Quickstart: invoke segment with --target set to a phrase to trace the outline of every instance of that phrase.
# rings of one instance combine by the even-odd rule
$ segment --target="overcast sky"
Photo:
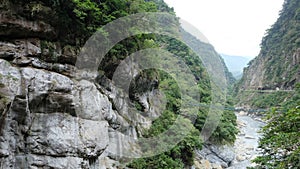
[[[266,29],[269,29],[272,24],[277,20],[279,12],[281,9],[284,0],[164,0],[169,6],[174,7],[177,16],[185,20],[197,28],[205,35],[218,52],[231,55],[245,56],[253,58],[258,55],[260,49],[259,45]]]

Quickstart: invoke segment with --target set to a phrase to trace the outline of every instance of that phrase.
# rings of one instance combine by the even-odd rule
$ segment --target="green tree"
[[[281,109],[273,109],[271,112],[267,113],[266,118],[268,121],[267,125],[262,128],[263,135],[259,143],[259,147],[263,149],[263,155],[258,157],[253,161],[258,164],[258,168],[273,168],[277,169],[290,168],[295,169],[300,168],[300,84],[298,84],[296,88],[296,94],[292,97],[290,101],[285,104]]]

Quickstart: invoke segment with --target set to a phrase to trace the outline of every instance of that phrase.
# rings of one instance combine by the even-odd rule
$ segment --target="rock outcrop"
[[[209,161],[211,163],[222,166],[224,168],[225,168],[229,167],[231,163],[235,158],[235,153],[233,147],[234,146],[226,145],[216,145],[208,144],[204,146],[202,150],[196,152],[197,155],[200,159]]]
[[[136,96],[145,109],[142,111],[152,116],[144,116],[135,112],[131,113],[130,109],[135,109],[128,96],[114,86],[110,79],[100,78],[94,81],[83,79],[77,75],[82,73],[74,66],[79,49],[69,45],[62,46],[60,42],[55,41],[57,30],[42,20],[32,21],[5,12],[0,15],[0,36],[5,38],[0,39],[0,168],[10,169],[17,168],[106,168],[116,168],[119,164],[117,155],[112,153],[116,143],[123,144],[126,140],[119,136],[124,134],[134,139],[150,126],[153,118],[159,116],[160,110],[158,105],[165,105],[159,102],[162,97],[155,87],[149,86],[150,90]]]
[[[271,28],[267,31],[266,36],[262,39],[261,46],[261,50],[259,55],[255,59],[250,62],[248,67],[244,69],[244,75],[239,86],[241,89],[246,90],[254,89],[255,90],[277,90],[275,89],[288,90],[293,89],[295,84],[300,81],[300,73],[299,68],[300,62],[299,55],[300,57],[299,34],[299,11],[300,5],[299,1],[290,0],[286,0],[283,5],[283,8],[278,19]]]
[[[119,95],[123,95],[113,88],[110,92],[98,84],[83,79],[79,80],[62,74],[63,71],[58,70],[59,73],[47,70],[47,67],[43,68],[27,67],[19,67],[5,60],[0,59],[1,108],[0,159],[0,166],[7,168],[21,168],[21,166],[28,168],[90,168],[93,166],[100,165],[101,159],[107,159],[109,154],[102,155],[110,145],[112,139],[115,140],[114,133],[123,133],[136,139],[138,133],[144,128],[149,127],[152,119],[139,115],[132,116],[127,112],[130,107]],[[140,96],[142,103],[147,106],[147,111],[157,115],[157,108],[150,102],[153,97],[159,97],[156,92],[150,92],[147,94]],[[122,109],[116,109],[112,107],[122,103]],[[29,58],[19,53],[24,58],[33,60],[38,58]]]
[[[133,78],[135,83],[142,88],[131,95],[120,89],[110,77],[98,74],[90,78],[88,73],[75,67],[82,44],[86,37],[76,38],[83,32],[79,31],[73,34],[79,26],[64,25],[64,21],[71,18],[68,13],[64,13],[64,18],[59,18],[58,14],[65,10],[60,8],[59,10],[51,9],[49,3],[58,8],[55,3],[67,3],[63,1],[33,1],[23,6],[27,1],[2,0],[0,6],[0,139],[0,168],[10,169],[25,168],[36,169],[40,168],[71,169],[92,169],[125,168],[124,163],[127,159],[120,157],[128,152],[133,156],[140,153],[141,148],[136,145],[134,141],[145,133],[155,119],[159,117],[167,104],[165,95],[158,90],[158,79]],[[210,92],[205,90],[210,90],[209,79],[199,60],[190,60],[195,67],[198,81],[203,85],[203,101],[209,98]],[[216,163],[211,165],[212,168],[221,168],[221,164],[225,167],[230,163],[232,154],[223,154],[224,150],[211,146],[206,150],[210,153],[202,155],[209,157],[212,153],[217,158]],[[132,72],[129,76],[134,77],[141,72],[137,65],[125,65],[124,72]],[[204,43],[203,53],[210,57],[219,58],[211,45]],[[108,69],[116,68],[116,57],[107,65]],[[210,164],[202,157],[198,166]],[[230,83],[234,80],[231,76],[227,76]],[[228,73],[224,63],[222,63],[222,67]],[[113,75],[114,71],[110,70],[109,75]],[[63,26],[69,30],[61,30]]]
[[[265,37],[263,37],[261,44],[261,50],[258,56],[248,63],[248,67],[244,68],[244,73],[242,78],[236,87],[237,95],[239,102],[238,104],[242,106],[249,106],[253,107],[266,108],[265,103],[270,104],[267,106],[278,106],[293,94],[296,84],[300,82],[300,62],[299,58],[300,54],[299,21],[299,16],[300,3],[296,0],[285,0],[279,17],[272,27],[267,32]]]
[[[134,138],[145,129],[150,127],[152,119],[160,115],[160,106],[165,104],[160,103],[160,93],[150,86],[148,92],[140,94],[136,96],[145,109],[143,111],[148,113],[147,117],[136,113],[130,113],[134,108],[128,96],[114,86],[110,79],[103,78],[99,78],[95,81],[89,81],[76,76],[81,73],[75,67],[67,62],[62,63],[58,62],[50,62],[47,58],[47,53],[43,53],[40,44],[41,39],[35,38],[28,39],[19,39],[1,42],[0,67],[1,119],[0,146],[0,166],[4,168],[21,168],[22,165],[26,168],[90,168],[93,166],[101,166],[105,163],[112,165],[117,162],[109,158],[110,154],[105,151],[118,141],[122,144],[123,140],[115,137],[124,134]],[[59,59],[64,58],[76,58],[75,52],[66,54],[62,49],[57,48],[56,55]],[[101,162],[102,159],[107,162]]]

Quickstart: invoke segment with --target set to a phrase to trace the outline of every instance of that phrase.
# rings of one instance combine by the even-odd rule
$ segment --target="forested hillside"
[[[267,31],[265,36],[262,40],[260,54],[254,60],[250,61],[249,66],[245,69],[243,77],[237,84],[235,90],[237,105],[246,106],[254,108],[263,108],[268,112],[259,112],[259,115],[263,115],[267,125],[262,128],[262,138],[260,139],[259,146],[262,150],[262,154],[257,157],[254,161],[258,164],[255,168],[274,168],[278,169],[289,168],[300,168],[300,108],[299,86],[300,78],[300,1],[296,0],[285,0],[279,17],[275,24]]]
[[[199,38],[194,36],[188,32],[186,30],[182,29],[183,34],[182,32],[183,39],[185,39],[190,44],[194,44],[190,46],[195,50],[198,51],[202,58],[204,59],[211,58],[215,58],[215,60],[219,60],[221,62],[222,68],[220,69],[223,69],[226,80],[228,87],[232,87],[235,81],[235,79],[232,74],[228,69],[223,59],[215,50],[213,46],[206,41],[201,41],[202,38]]]
[[[300,82],[300,36],[299,38],[300,30],[299,31],[300,23],[300,12],[299,8],[300,4],[299,0],[286,0],[280,13],[280,16],[276,22],[266,33],[261,42],[261,50],[258,56],[250,62],[248,67],[245,69],[243,77],[236,87],[238,100],[240,105],[248,105],[254,107],[258,107],[279,106],[287,98],[291,97],[295,88],[295,85]],[[279,92],[273,92],[277,90]]]
[[[263,150],[261,155],[254,160],[258,165],[257,169],[258,168],[299,168],[300,166],[300,128],[300,84],[295,85],[295,91],[294,95],[290,98],[279,108],[274,108],[265,114],[265,120],[267,120],[267,125],[263,127],[262,132],[263,134],[258,146]]]

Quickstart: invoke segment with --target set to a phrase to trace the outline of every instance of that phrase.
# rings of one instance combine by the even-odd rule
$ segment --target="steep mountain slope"
[[[261,105],[265,100],[269,102],[271,106],[276,106],[285,99],[283,98],[289,97],[289,90],[293,90],[297,82],[300,82],[300,9],[300,1],[296,0],[285,0],[282,11],[280,12],[280,16],[274,25],[268,30],[266,35],[262,40],[260,54],[254,60],[250,61],[249,66],[245,69],[243,77],[237,86],[238,97],[242,104],[254,105],[257,107],[263,107],[266,105]],[[278,90],[282,92],[259,94],[256,90],[271,90],[270,93],[274,90]]]
[[[186,25],[182,27],[182,31],[183,39],[184,39],[194,45],[189,47],[191,47],[195,50],[199,51],[198,52],[202,57],[203,58],[208,58],[210,57],[220,61],[222,65],[222,68],[221,68],[224,72],[226,77],[227,85],[230,86],[235,82],[235,78],[233,76],[231,72],[229,72],[228,68],[225,63],[223,59],[215,50],[213,46],[213,45],[210,44],[204,35],[202,35],[198,33],[199,31],[194,30],[190,27],[186,26],[188,24],[183,24]]]
[[[204,141],[198,137],[205,123],[208,112],[208,107],[186,106],[181,109],[182,103],[209,105],[212,99],[211,84],[206,70],[202,62],[189,47],[176,38],[153,33],[144,34],[135,28],[142,25],[147,27],[160,25],[150,14],[140,15],[143,19],[126,17],[140,12],[148,12],[167,11],[174,17],[164,18],[162,25],[167,25],[168,32],[180,32],[179,22],[170,8],[161,0],[39,0],[2,0],[0,6],[0,140],[0,168],[10,169],[17,168],[84,168],[123,168],[127,165],[133,168],[176,168],[191,167],[194,163],[195,149],[200,149]],[[233,112],[227,112],[221,117],[220,122],[209,141],[216,143],[234,143],[236,132],[236,120]],[[102,40],[109,36],[112,42],[118,34],[123,35],[124,31],[136,33],[132,36],[127,37],[111,47],[94,71],[89,69],[95,64],[98,57],[90,57],[87,52],[99,55],[103,52],[99,46],[105,46],[111,42]],[[156,59],[149,60],[150,65],[161,66],[158,68],[169,68],[169,72],[149,68],[145,70],[139,58],[150,53]],[[138,159],[130,164],[120,157],[135,157],[136,153],[145,153],[156,156]],[[179,60],[173,58],[164,60],[156,57],[165,54],[152,52],[164,50],[177,56]],[[106,29],[102,27],[121,17],[125,17],[115,29]],[[204,50],[207,57],[218,57],[210,44]],[[177,142],[173,144],[160,144],[151,140],[157,136],[163,140]],[[89,38],[97,30],[105,35],[103,39]],[[189,76],[182,76],[181,66],[186,66],[190,69]],[[136,58],[139,62],[129,57],[139,52],[144,52]],[[95,43],[88,47],[84,46],[88,39]],[[125,30],[126,24],[133,25],[130,30]],[[160,148],[159,152],[153,152],[153,147]],[[168,130],[172,135],[165,134]],[[222,163],[229,164],[230,160]],[[181,132],[184,128],[188,132]],[[183,94],[185,91],[189,97]],[[149,142],[144,142],[148,138]]]
[[[233,55],[220,54],[224,60],[225,63],[228,68],[228,70],[232,73],[235,78],[239,79],[241,78],[243,73],[243,69],[246,67],[250,60],[249,58],[241,56],[231,56]]]
[[[191,25],[187,22],[181,19],[180,18],[180,23],[182,28],[187,32],[193,36],[195,37],[202,42],[207,43],[209,44],[209,40],[196,28]]]

